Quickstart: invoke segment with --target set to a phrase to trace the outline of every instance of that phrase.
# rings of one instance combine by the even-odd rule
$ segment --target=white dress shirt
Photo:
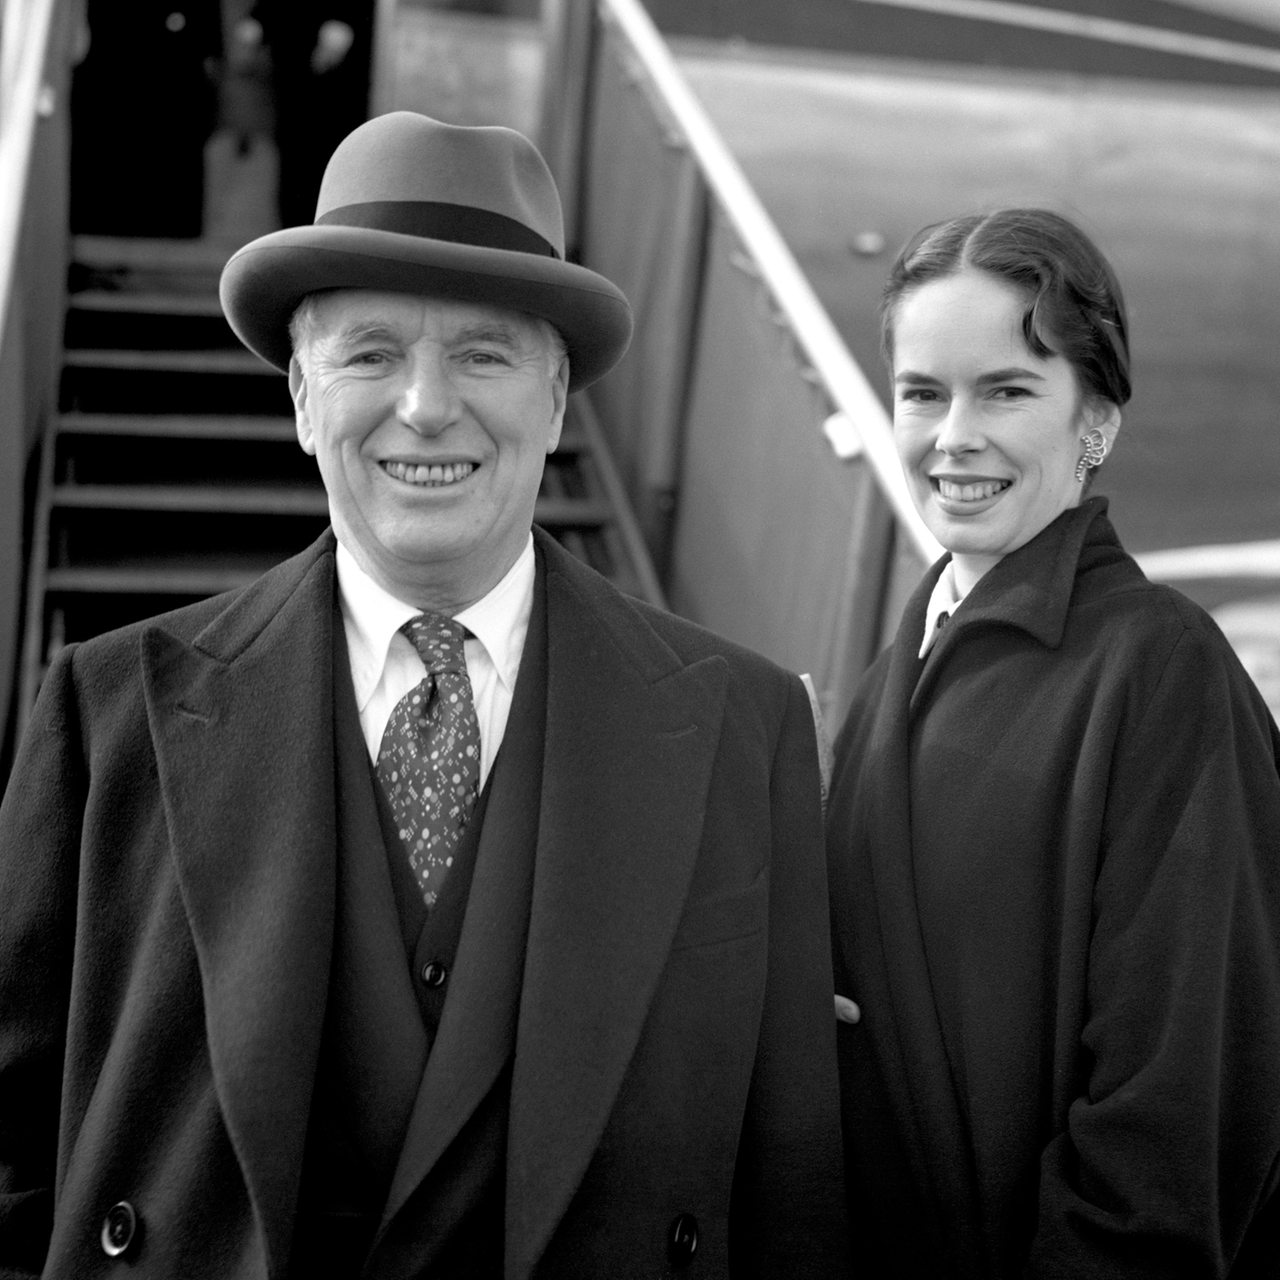
[[[339,543],[336,561],[340,600],[357,708],[370,759],[376,762],[386,725],[397,702],[425,677],[425,668],[412,642],[398,629],[424,610],[390,595],[360,568],[351,554]],[[532,608],[535,570],[532,534],[509,572],[488,594],[453,618],[470,632],[464,646],[467,671],[471,683],[481,740],[480,786],[485,784],[505,731]]]
[[[953,561],[948,561],[934,587],[926,610],[924,633],[919,653],[921,660],[927,655],[941,631],[942,627],[965,597],[958,592],[953,569]]]

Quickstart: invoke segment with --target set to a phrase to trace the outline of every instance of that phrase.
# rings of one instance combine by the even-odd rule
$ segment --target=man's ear
[[[569,373],[569,359],[567,355],[561,357],[555,370],[552,374],[552,413],[550,421],[546,451],[549,455],[556,450],[561,435],[567,404]]]
[[[289,388],[295,411],[295,427],[299,443],[304,452],[312,456],[316,455],[316,447],[308,410],[308,385],[296,353],[290,360],[288,375]]]

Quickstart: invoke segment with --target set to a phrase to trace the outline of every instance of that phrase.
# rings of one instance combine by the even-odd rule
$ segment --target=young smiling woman
[[[1040,356],[1028,348],[1020,327],[1027,302],[1022,290],[978,268],[962,268],[957,274],[933,280],[906,293],[896,305],[894,320],[894,432],[900,458],[917,506],[933,534],[950,551],[958,584],[965,592],[1004,555],[1028,542],[1063,511],[1080,503],[1084,489],[1076,474],[1085,434],[1097,430],[1109,450],[1121,422],[1118,404],[1082,388],[1070,360],[1055,351]]]
[[[866,674],[839,739],[829,810],[829,853],[837,995],[860,1005],[861,1021],[840,1026],[844,1131],[856,1255],[876,1277],[1271,1277],[1280,1245],[1280,862],[1280,732],[1212,620],[1178,593],[1149,583],[1117,541],[1104,497],[1087,495],[1092,473],[1114,443],[1129,390],[1127,326],[1120,290],[1107,260],[1071,222],[1044,210],[1011,209],[925,228],[895,262],[884,296],[884,345],[893,380],[895,442],[918,510],[947,551],[908,603],[897,638]]]

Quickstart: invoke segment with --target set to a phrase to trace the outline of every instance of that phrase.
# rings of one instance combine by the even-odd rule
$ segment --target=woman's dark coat
[[[927,602],[941,562],[913,596],[894,644],[868,672],[839,741],[829,819],[837,989],[862,1005],[863,1022],[840,1030],[846,1132],[857,1249],[874,1276],[1195,1277],[1280,1276],[1280,776],[1280,737],[1261,699],[1211,619],[1177,592],[1150,583],[1118,543],[1100,497],[1068,512],[979,580],[923,663],[918,657]]]

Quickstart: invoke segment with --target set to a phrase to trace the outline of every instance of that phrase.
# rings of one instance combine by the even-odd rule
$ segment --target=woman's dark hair
[[[953,275],[967,267],[977,268],[1022,290],[1029,301],[1021,326],[1028,348],[1040,358],[1060,354],[1075,368],[1084,392],[1122,406],[1131,396],[1129,348],[1125,305],[1119,283],[1107,259],[1081,230],[1060,214],[1037,208],[1008,208],[991,213],[964,216],[925,227],[908,242],[892,266],[882,297],[882,344],[886,359],[892,359],[892,325],[895,306],[906,293],[928,282]]]

